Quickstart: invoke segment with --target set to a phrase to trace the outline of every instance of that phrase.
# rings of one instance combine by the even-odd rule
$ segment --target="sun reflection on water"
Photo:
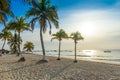
[[[88,56],[92,56],[91,57],[95,55],[96,54],[96,50],[82,50],[83,53]]]

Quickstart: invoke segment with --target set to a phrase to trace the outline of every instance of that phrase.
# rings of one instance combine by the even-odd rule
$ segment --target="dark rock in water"
[[[25,62],[25,58],[23,57],[22,57],[17,61],[20,62]]]

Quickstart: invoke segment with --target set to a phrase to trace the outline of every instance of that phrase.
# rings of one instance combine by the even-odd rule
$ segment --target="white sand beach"
[[[4,55],[1,57],[0,58],[0,80],[120,80],[120,65],[111,64],[96,62],[84,61],[80,60],[76,63],[74,63],[72,59],[67,59],[63,58],[62,57],[60,61],[56,60],[56,57],[48,57],[47,55],[46,59],[49,61],[46,63],[37,63],[41,58],[42,60],[42,56],[33,54],[26,54],[22,55],[26,58],[26,61],[24,62],[17,62],[17,60],[21,57],[17,57],[14,55]]]

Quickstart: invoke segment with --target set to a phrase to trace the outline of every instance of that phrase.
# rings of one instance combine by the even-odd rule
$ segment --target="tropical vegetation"
[[[23,17],[18,18],[16,17],[17,18],[13,21],[9,22],[8,26],[5,28],[8,30],[13,30],[14,31],[14,35],[16,36],[17,34],[18,38],[22,37],[21,36],[21,32],[23,32],[25,30],[30,30],[29,25],[29,24],[25,22],[25,18]],[[19,51],[18,57],[21,51],[20,46],[20,43],[22,42],[18,41],[19,45],[18,43],[18,53]],[[21,39],[17,39],[19,40]],[[16,38],[17,37],[15,37],[15,38]]]
[[[61,43],[62,39],[64,39],[68,38],[68,36],[66,32],[62,29],[60,29],[56,34],[52,34],[52,36],[53,36],[51,40],[56,39],[59,41],[59,47],[58,52],[58,56],[57,60],[60,60],[60,53]]]
[[[74,62],[77,62],[76,55],[77,42],[80,40],[81,40],[85,39],[82,37],[80,32],[73,32],[75,33],[71,33],[70,38],[74,40],[75,46],[75,50],[74,48],[75,52],[75,58]]]
[[[58,16],[56,6],[50,4],[50,0],[20,0],[18,1],[23,1],[23,3],[27,3],[30,4],[30,8],[31,7],[26,13],[25,19],[24,17],[17,17],[12,20],[6,25],[6,23],[8,15],[14,17],[14,13],[11,10],[11,0],[0,0],[0,24],[1,22],[3,26],[5,26],[4,30],[1,32],[0,33],[0,39],[5,42],[3,42],[2,48],[3,50],[6,43],[7,42],[10,47],[11,51],[11,53],[15,53],[19,56],[21,52],[20,46],[21,48],[22,40],[21,33],[24,31],[28,30],[33,31],[35,26],[35,24],[39,24],[40,32],[40,38],[43,55],[42,61],[47,61],[45,57],[46,54],[45,53],[44,41],[43,39],[44,37],[43,32],[44,34],[49,26],[49,34],[51,34],[52,26],[55,26],[55,28],[59,28]],[[58,56],[57,60],[61,60],[60,59],[61,41],[64,39],[70,38],[74,40],[75,46],[75,61],[73,62],[77,62],[77,58],[76,60],[77,54],[76,56],[77,43],[79,40],[83,40],[84,39],[79,32],[71,33],[70,37],[68,37],[67,33],[62,29],[59,30],[59,31],[54,34],[52,34],[52,39],[50,40],[57,39],[59,42],[58,52]],[[24,50],[32,52],[33,48],[34,50],[34,44],[32,42],[28,42],[28,40],[23,46],[23,50]],[[26,20],[28,18],[30,18],[30,23],[27,23]],[[25,58],[23,57],[19,60],[24,60],[25,62]],[[31,30],[30,28],[31,26]],[[10,32],[11,31],[13,32]]]
[[[17,36],[19,35],[15,33],[13,37],[8,41],[9,46],[10,44],[11,53],[13,54],[17,54],[18,57],[19,55],[19,48],[18,50],[20,43],[21,45],[22,41],[21,37]]]
[[[0,22],[4,24],[5,25],[7,19],[7,15],[9,15],[13,17],[14,17],[14,15],[12,11],[11,12],[10,4],[10,0],[0,0]]]
[[[1,50],[3,50],[7,40],[8,41],[11,39],[12,35],[12,33],[8,31],[4,31],[4,29],[0,34],[0,38],[3,42],[4,40],[3,45]]]
[[[34,48],[34,44],[32,42],[28,42],[28,40],[24,45],[23,49],[27,51],[28,52],[32,52],[32,51]]]
[[[40,26],[40,37],[41,43],[43,54],[43,59],[41,60],[45,60],[45,50],[44,46],[43,33],[45,33],[48,25],[49,25],[50,29],[49,33],[51,34],[52,23],[54,25],[55,25],[56,28],[58,28],[58,17],[57,10],[55,6],[51,6],[50,4],[50,0],[42,0],[38,3],[37,3],[34,1],[32,1],[32,8],[28,11],[27,12],[26,17],[32,17],[32,19],[30,23],[30,25],[32,28],[33,29],[34,29],[35,23],[38,22]]]

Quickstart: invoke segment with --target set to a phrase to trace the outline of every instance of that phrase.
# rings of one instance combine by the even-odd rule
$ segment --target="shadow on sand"
[[[48,63],[48,61],[41,60],[39,61],[34,64],[32,64],[24,66],[11,69],[10,70],[0,71],[0,73],[3,73],[13,71],[26,68],[28,67],[32,67],[40,64]],[[10,64],[21,63],[21,61],[17,61],[15,62],[7,63]]]
[[[10,70],[0,71],[0,73],[4,73],[17,70],[22,69],[29,67],[31,67],[42,64],[48,63],[48,61],[46,60],[41,60],[39,61],[34,64],[32,64],[24,66],[11,69]],[[50,76],[48,80],[51,80],[56,77],[66,69],[70,67],[71,67],[71,65],[77,64],[73,62],[69,63],[71,64],[66,65],[58,71],[54,73],[48,75]],[[12,64],[17,63],[21,63],[17,61],[18,62],[12,62]],[[9,64],[11,64],[10,62]]]
[[[36,64],[41,64],[48,63],[48,61],[46,60],[38,60],[40,61],[36,62]]]
[[[69,64],[60,69],[57,73],[50,75],[50,76],[49,80],[51,80],[61,73],[66,69],[70,67],[72,65],[76,63],[73,62]]]

